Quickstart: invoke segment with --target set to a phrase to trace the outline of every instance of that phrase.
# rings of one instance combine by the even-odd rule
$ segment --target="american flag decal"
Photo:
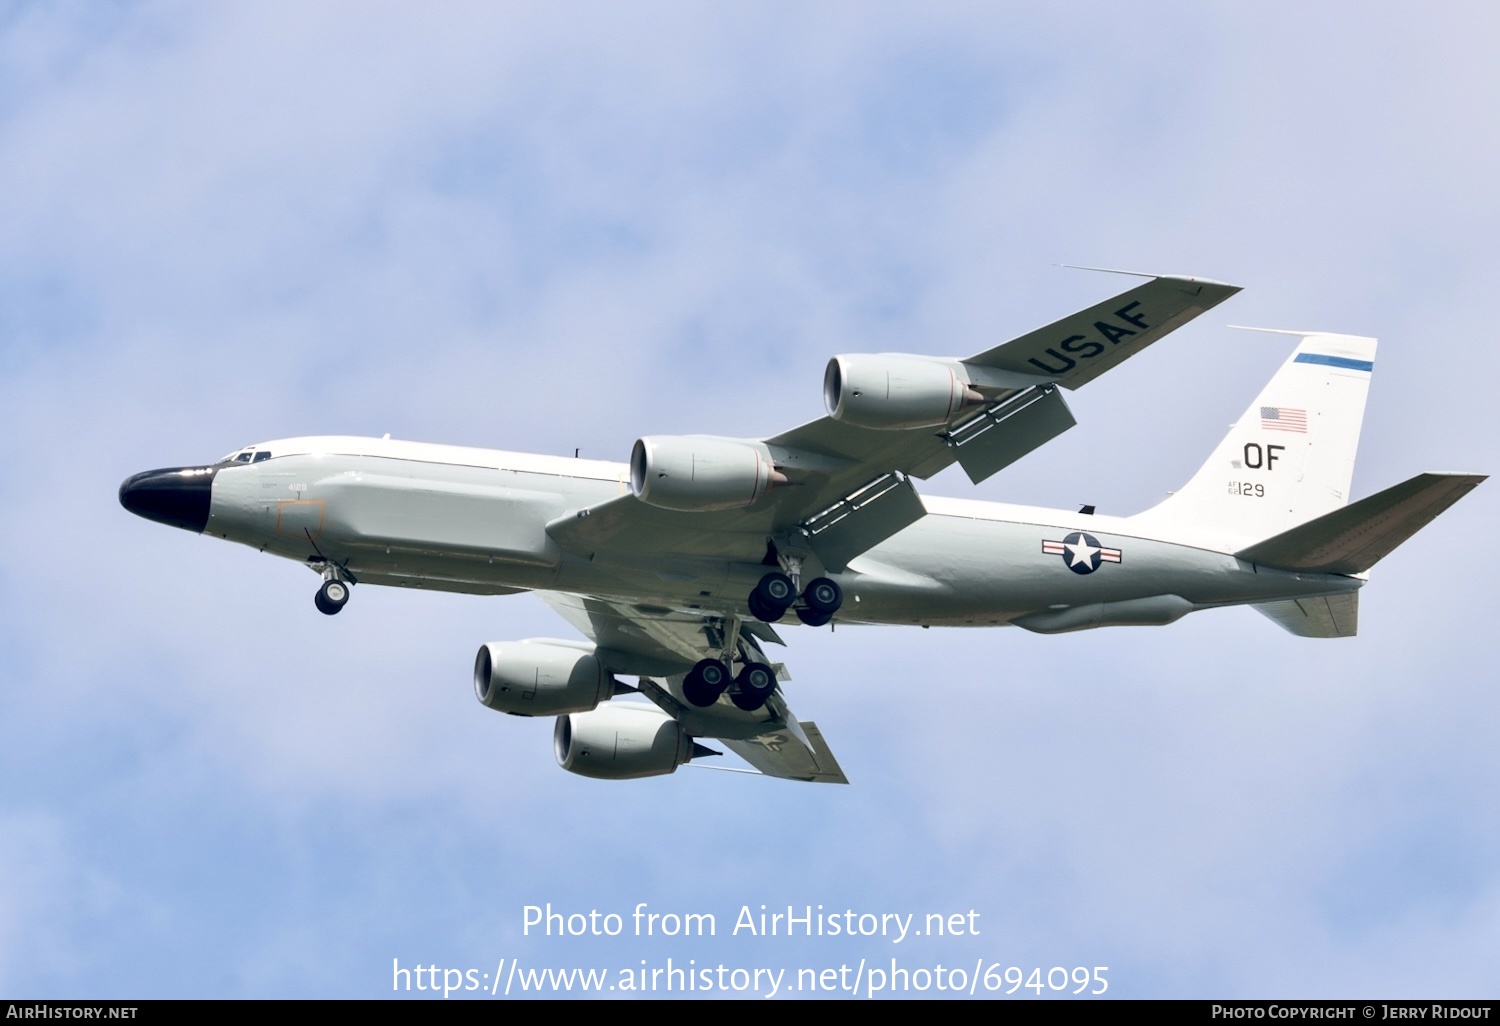
[[[1260,408],[1261,427],[1266,430],[1275,430],[1299,433],[1307,433],[1307,410],[1282,407],[1264,406]]]

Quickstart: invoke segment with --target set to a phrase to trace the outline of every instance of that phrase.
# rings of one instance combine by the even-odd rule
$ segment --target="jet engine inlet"
[[[943,425],[965,406],[984,402],[983,395],[970,386],[970,374],[962,363],[904,354],[840,355],[830,360],[825,373],[824,390],[825,405],[831,418],[857,426],[878,429],[905,429]]]
[[[777,471],[766,446],[739,440],[704,436],[659,436],[637,439],[630,460],[631,491],[642,501],[657,507],[693,512],[739,508],[751,505],[770,487],[788,482],[786,476]]]
[[[597,779],[630,779],[674,773],[677,767],[697,756],[717,753],[697,745],[674,718],[659,708],[635,702],[624,702],[590,711],[559,716],[554,731],[554,747],[559,765],[569,772]]]
[[[481,704],[493,710],[524,716],[549,715],[590,710],[613,697],[615,682],[593,652],[592,646],[540,639],[513,643],[491,643],[481,646],[476,656],[474,670],[474,688],[476,697]]]

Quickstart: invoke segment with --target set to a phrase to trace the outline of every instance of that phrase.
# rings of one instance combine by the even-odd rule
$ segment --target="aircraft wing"
[[[765,440],[746,440],[765,454],[790,486],[773,488],[741,508],[701,511],[661,508],[628,493],[552,521],[546,530],[565,550],[588,556],[615,551],[644,556],[661,553],[757,563],[767,554],[767,539],[788,538],[813,550],[827,569],[835,571],[925,514],[910,478],[926,479],[956,462],[978,483],[1074,425],[1059,390],[1078,388],[1239,291],[1235,285],[1165,275],[994,348],[957,361],[983,396],[940,424],[913,428],[867,427],[826,416]]]
[[[791,730],[773,730],[748,740],[725,740],[725,745],[765,775],[810,782],[849,783],[816,724],[809,721],[802,724],[801,739]]]
[[[639,675],[641,693],[678,720],[693,737],[718,739],[763,775],[808,782],[849,783],[815,723],[800,723],[788,707],[779,687],[762,708],[749,713],[734,706],[727,696],[708,708],[697,708],[683,701],[680,685],[686,670],[699,659],[719,653],[719,618],[661,609],[646,609],[624,602],[539,591],[539,596],[597,645],[596,654],[613,672]],[[782,664],[770,664],[761,646],[762,642],[782,644],[772,627],[763,623],[747,622],[740,625],[744,654],[773,666],[780,682],[789,679]]]
[[[603,661],[616,672],[652,676],[666,676],[682,672],[711,652],[712,619],[700,613],[634,605],[626,602],[557,592],[537,591],[539,597],[600,648]],[[757,641],[781,645],[786,644],[770,625],[754,621],[741,623],[741,630]]]

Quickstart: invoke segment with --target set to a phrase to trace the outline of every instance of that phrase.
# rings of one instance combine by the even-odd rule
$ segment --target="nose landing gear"
[[[307,558],[307,565],[321,575],[323,582],[315,596],[315,607],[325,615],[335,615],[347,604],[350,594],[350,588],[356,579],[346,568],[330,559],[322,552],[310,531],[304,527],[304,533],[315,555]]]
[[[326,615],[333,615],[338,613],[347,603],[350,593],[349,585],[340,580],[333,578],[324,581],[315,596],[315,604],[317,609]]]

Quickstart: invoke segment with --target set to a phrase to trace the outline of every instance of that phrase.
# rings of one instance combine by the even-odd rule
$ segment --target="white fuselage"
[[[381,439],[322,437],[281,440],[251,447],[261,461],[226,466],[215,475],[206,533],[302,562],[319,555],[340,564],[357,582],[482,594],[542,590],[612,598],[648,606],[721,613],[742,609],[765,566],[694,556],[690,537],[670,553],[567,553],[549,536],[545,525],[628,491],[626,464]],[[1297,574],[1259,568],[1149,517],[1111,517],[969,500],[925,498],[928,515],[833,574],[846,593],[838,622],[967,626],[1012,623],[1047,631],[1110,623],[1165,623],[1192,609],[1352,591],[1363,581],[1338,574]]]

